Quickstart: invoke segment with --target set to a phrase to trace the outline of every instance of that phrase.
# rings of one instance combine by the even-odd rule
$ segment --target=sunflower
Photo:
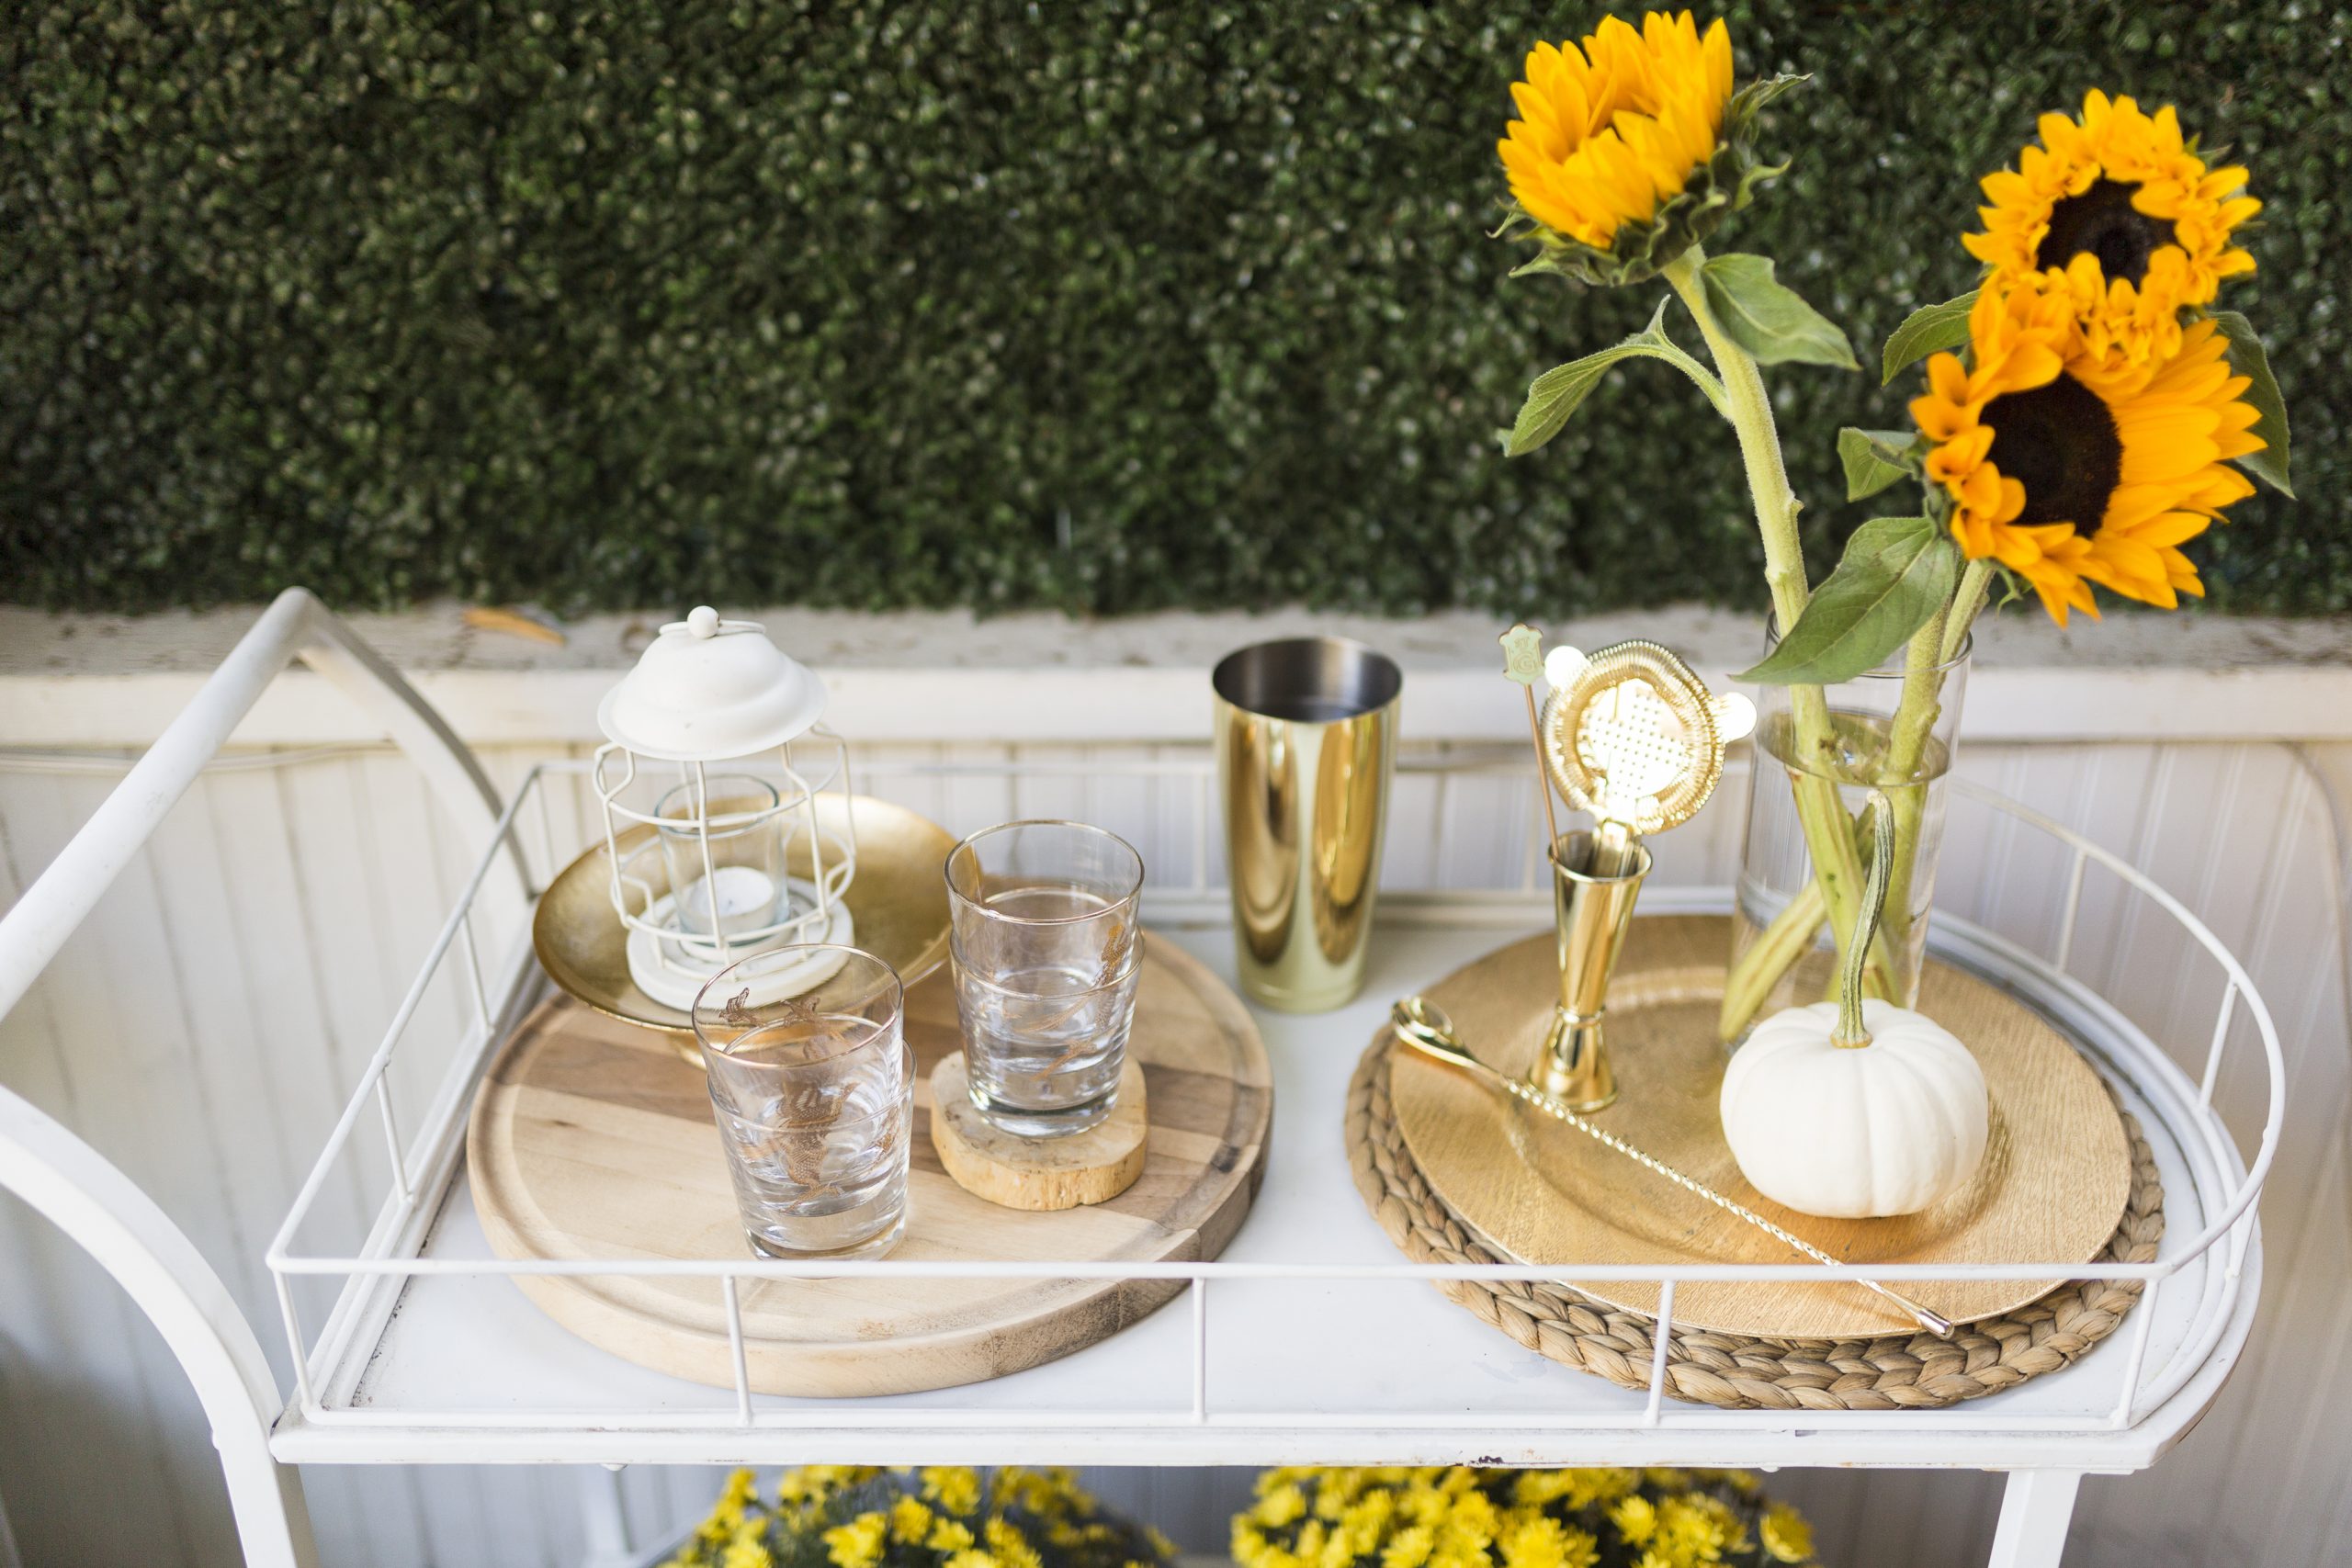
[[[1970,311],[1969,364],[1949,352],[1930,357],[1928,392],[1909,405],[1930,444],[1926,475],[1950,496],[1950,524],[1965,557],[1994,559],[2029,582],[2062,626],[2074,608],[2097,615],[2090,585],[2166,608],[2203,591],[2194,565],[2179,547],[2253,489],[2247,479],[2224,464],[2266,446],[2252,431],[2259,414],[2241,398],[2250,381],[2233,373],[2217,324],[2207,319],[2186,327],[2178,354],[2152,364],[2120,369],[2099,363],[2075,317],[2074,297],[2062,279],[2029,272],[2007,291],[1987,286]]]
[[[1538,43],[1525,59],[1525,79],[1511,85],[1519,115],[1497,146],[1515,204],[1502,234],[1534,239],[1544,250],[1525,270],[1551,270],[1593,284],[1642,281],[1710,231],[1724,213],[1747,204],[1753,184],[1780,171],[1756,166],[1751,152],[1758,109],[1799,78],[1761,80],[1735,94],[1730,35],[1719,18],[1702,33],[1688,11],[1645,14],[1639,28],[1613,16],[1580,42]]]
[[[2255,270],[2252,255],[2232,243],[2233,231],[2259,210],[2262,203],[2244,194],[2247,171],[2236,166],[2211,169],[2184,141],[2175,110],[2168,105],[2149,117],[2128,96],[2112,99],[2094,89],[2086,96],[2080,120],[2055,112],[2041,118],[2040,144],[2024,147],[2015,169],[2002,169],[1983,179],[1984,232],[1963,236],[1964,245],[1988,267],[1987,285],[2007,290],[2028,274],[2041,274],[2064,284],[2089,356],[2103,367],[2139,366],[2182,351],[2181,310],[2211,304],[2224,279]]]
[[[1596,249],[1608,250],[1621,226],[1650,220],[1661,200],[1677,196],[1715,149],[1732,92],[1732,58],[1728,29],[1718,18],[1702,38],[1688,11],[1673,17],[1650,12],[1638,31],[1622,18],[1609,17],[1581,45],[1538,43],[1526,58],[1526,78],[1510,88],[1521,115],[1498,146],[1514,197],[1538,220]]]

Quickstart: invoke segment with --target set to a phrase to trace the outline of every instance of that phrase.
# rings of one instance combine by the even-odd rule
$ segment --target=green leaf
[[[1780,73],[1770,78],[1760,78],[1737,90],[1732,101],[1731,113],[1742,117],[1753,115],[1790,90],[1811,82],[1810,74]]]
[[[1951,601],[1962,570],[1958,551],[1946,532],[1923,517],[1874,519],[1863,525],[1849,541],[1839,565],[1814,595],[1792,629],[1763,661],[1736,678],[1756,683],[1825,685],[1849,680],[1879,666]]]
[[[1732,196],[1731,206],[1735,210],[1746,209],[1753,199],[1754,187],[1764,182],[1776,179],[1787,172],[1792,161],[1785,160],[1776,164],[1756,164],[1746,169],[1740,175]]]
[[[1557,434],[1612,365],[1627,357],[1656,357],[1676,365],[1697,382],[1720,411],[1727,405],[1720,382],[1674,343],[1664,330],[1664,319],[1671,296],[1662,299],[1645,330],[1611,347],[1555,368],[1535,378],[1511,431],[1503,437],[1506,456],[1518,457],[1535,450]]]
[[[1773,276],[1774,264],[1770,258],[1735,253],[1711,258],[1700,271],[1708,304],[1726,333],[1760,364],[1795,362],[1858,368],[1849,345],[1842,332]]]
[[[1849,500],[1860,500],[1873,495],[1905,477],[1921,471],[1913,449],[1917,436],[1913,431],[1867,430],[1846,426],[1838,432],[1838,447],[1846,476]]]
[[[1897,372],[1934,353],[1956,347],[1968,341],[1968,317],[1978,295],[1974,290],[1952,299],[1918,310],[1906,318],[1888,338],[1883,355],[1883,385],[1890,382]]]
[[[2228,341],[2228,357],[2234,373],[2247,377],[2251,383],[2244,397],[2260,414],[2253,433],[2268,444],[2263,450],[2240,457],[2233,461],[2291,499],[2295,495],[2290,484],[2289,424],[2283,400],[2262,343],[2246,317],[2239,311],[2222,311],[2213,316]]]

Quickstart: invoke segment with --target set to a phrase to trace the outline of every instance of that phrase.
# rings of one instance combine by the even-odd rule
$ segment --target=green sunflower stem
[[[1907,648],[1905,684],[1894,721],[1888,753],[1879,782],[1889,790],[1894,810],[1895,841],[1883,923],[1891,950],[1900,953],[1910,939],[1913,917],[1911,889],[1916,877],[1920,832],[1930,779],[1918,776],[1928,742],[1941,714],[1940,696],[1950,664],[1957,659],[1987,593],[1992,568],[1989,559],[1972,560],[1964,570],[1951,605],[1915,635]]]
[[[1706,299],[1699,274],[1706,260],[1702,247],[1695,243],[1660,270],[1696,322],[1713,359],[1726,393],[1726,414],[1738,438],[1766,559],[1766,577],[1779,626],[1793,627],[1810,598],[1797,520],[1800,505],[1789,484],[1770,405],[1758,363],[1722,328]],[[1826,918],[1843,952],[1860,915],[1863,872],[1853,837],[1853,826],[1829,771],[1837,754],[1826,694],[1817,685],[1790,688],[1795,756],[1785,759]],[[1753,943],[1736,964],[1722,1021],[1726,1040],[1744,1030],[1755,1008],[1812,939],[1809,929],[1801,942]],[[1734,1017],[1733,997],[1751,995],[1756,998],[1746,1016]],[[1777,968],[1764,966],[1784,953]]]

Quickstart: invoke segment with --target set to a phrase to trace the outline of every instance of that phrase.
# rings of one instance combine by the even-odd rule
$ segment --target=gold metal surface
[[[1602,1021],[1610,976],[1651,859],[1638,837],[1679,826],[1703,806],[1720,779],[1726,745],[1753,728],[1754,706],[1740,695],[1714,696],[1681,658],[1656,643],[1631,639],[1586,655],[1572,647],[1555,648],[1543,662],[1551,691],[1535,723],[1535,743],[1543,771],[1571,804],[1594,816],[1594,831],[1554,836],[1547,849],[1555,886],[1559,999],[1528,1082],[1587,1115],[1608,1108],[1617,1095]],[[1517,626],[1504,637],[1508,673],[1517,681],[1541,637]]]
[[[1552,779],[1570,803],[1592,815],[1604,829],[1614,823],[1632,835],[1657,833],[1684,823],[1704,805],[1720,779],[1725,746],[1753,726],[1753,708],[1743,696],[1714,697],[1680,657],[1655,643],[1634,639],[1600,649],[1588,657],[1570,648],[1555,649],[1545,666],[1554,689],[1544,705],[1540,722],[1545,759]]]
[[[1992,1140],[1969,1186],[1917,1215],[1838,1221],[1798,1214],[1764,1198],[1744,1180],[1722,1136],[1717,1109],[1724,1059],[1713,1025],[1723,987],[1726,917],[1657,916],[1634,920],[1610,996],[1621,1098],[1609,1126],[1645,1154],[1848,1263],[2088,1261],[2111,1239],[2130,1192],[2131,1153],[2119,1113],[2098,1076],[2062,1033],[1997,988],[1939,964],[1927,966],[1918,1010],[1968,1041],[1984,1073],[1993,1107]],[[1731,1213],[1634,1164],[1520,1100],[1504,1100],[1455,1068],[1402,1051],[1391,1066],[1390,1096],[1405,1142],[1436,1194],[1502,1255],[1534,1263],[1786,1263],[1784,1247]],[[1837,1338],[1909,1334],[1916,1325],[1900,1308],[1849,1282],[1695,1281],[1678,1287],[1674,1318],[1680,1326],[1770,1337]],[[1541,936],[1506,946],[1427,990],[1485,1063],[1510,1077],[1523,1076],[1538,1053],[1555,1000],[1555,950]],[[1927,1310],[1958,1324],[2005,1314],[2045,1294],[2055,1281],[1909,1280],[1904,1288]],[[1574,1280],[1589,1297],[1637,1312],[1656,1313],[1655,1284]],[[1819,991],[1827,955],[1811,956],[1805,984]]]
[[[1361,988],[1374,906],[1385,807],[1393,774],[1399,676],[1390,661],[1364,649],[1329,639],[1300,639],[1241,650],[1218,667],[1215,725],[1240,990],[1253,1000],[1284,1011],[1317,1011],[1343,1004]]]
[[[1259,964],[1273,964],[1288,947],[1297,900],[1300,862],[1297,772],[1287,724],[1256,718],[1220,703],[1219,735],[1225,748],[1222,768],[1231,886],[1238,937],[1244,951]]]
[[[1383,809],[1395,737],[1390,712],[1384,710],[1323,728],[1316,772],[1315,806],[1311,818],[1310,908],[1317,949],[1325,962],[1342,966],[1362,954],[1370,922]]]
[[[1792,1233],[1647,1154],[1588,1120],[1563,1100],[1521,1080],[1503,1075],[1476,1057],[1455,1032],[1449,1015],[1425,998],[1415,995],[1392,1007],[1392,1028],[1399,1040],[1424,1054],[1469,1071],[1488,1087],[1519,1099],[1707,1202],[1713,1204],[1814,1261],[1835,1264],[1840,1261]],[[1857,1282],[1901,1308],[1928,1332],[1949,1339],[1955,1330],[1951,1322],[1879,1281],[1865,1280]]]
[[[943,866],[956,841],[945,830],[912,811],[872,797],[819,794],[814,804],[820,828],[840,832],[854,811],[858,870],[842,897],[854,923],[854,945],[889,963],[910,987],[945,961],[950,919]],[[687,1015],[649,998],[631,980],[627,955],[627,932],[611,906],[611,858],[601,841],[568,865],[543,893],[534,915],[533,942],[542,966],[560,987],[602,1013],[669,1034],[680,1054],[699,1067],[700,1059]],[[639,826],[616,838],[625,860],[649,842],[654,829]],[[806,843],[793,846],[792,875],[808,875]]]
[[[1653,863],[1649,850],[1635,842],[1616,857],[1623,870],[1603,876],[1589,870],[1600,854],[1595,833],[1577,831],[1557,839],[1549,856],[1555,892],[1558,999],[1531,1079],[1532,1086],[1580,1113],[1592,1114],[1613,1104],[1618,1093],[1604,1038],[1604,1015],[1611,976],[1628,931],[1640,888]]]

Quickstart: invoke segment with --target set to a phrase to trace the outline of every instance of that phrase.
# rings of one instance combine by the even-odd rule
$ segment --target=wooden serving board
[[[1634,919],[1608,998],[1608,1038],[1621,1097],[1595,1123],[1849,1263],[2090,1261],[2110,1244],[2132,1189],[2134,1157],[2117,1107],[2095,1071],[2065,1037],[2026,1006],[1986,983],[1932,960],[1925,970],[1917,1009],[1964,1041],[1984,1070],[1992,1104],[1991,1140],[1973,1180],[1922,1213],[1860,1221],[1808,1216],[1769,1201],[1746,1182],[1722,1137],[1717,1104],[1726,1054],[1714,1034],[1731,931],[1724,916],[1650,916]],[[1804,1261],[1776,1241],[1576,1131],[1497,1093],[1460,1070],[1400,1048],[1391,1066],[1390,1099],[1405,1142],[1432,1191],[1499,1255],[1528,1262],[1691,1263]],[[1673,1316],[1679,1328],[1775,1339],[1847,1339],[1910,1333],[1911,1319],[1860,1286],[1811,1281],[1696,1281],[1678,1288]],[[1549,933],[1496,950],[1429,989],[1474,1052],[1508,1074],[1523,1075],[1539,1047],[1557,988],[1554,940]],[[2005,1315],[2051,1292],[2057,1280],[1912,1280],[1900,1288],[1960,1324]],[[1655,1282],[1575,1280],[1566,1281],[1589,1298],[1649,1316],[1657,1310]]]
[[[558,996],[542,1004],[512,1038],[478,1092],[469,1128],[468,1161],[474,1201],[492,1248],[507,1258],[750,1258],[701,1071],[680,1060],[670,1039]],[[1213,974],[1170,942],[1148,940],[1131,1050],[1148,1081],[1148,1163],[1135,1185],[1106,1203],[1056,1213],[1016,1213],[967,1194],[946,1176],[930,1137],[930,1069],[961,1045],[951,984],[944,971],[909,990],[906,1029],[917,1070],[908,1227],[893,1258],[1085,1261],[1214,1258],[1236,1233],[1261,1182],[1272,1104],[1269,1062],[1247,1010]],[[1181,1281],[746,1280],[740,1285],[750,1382],[757,1392],[815,1397],[895,1393],[954,1386],[1016,1372],[1093,1344],[1173,1298]],[[514,1283],[567,1329],[626,1359],[699,1382],[731,1387],[734,1374],[718,1279],[524,1276]]]

